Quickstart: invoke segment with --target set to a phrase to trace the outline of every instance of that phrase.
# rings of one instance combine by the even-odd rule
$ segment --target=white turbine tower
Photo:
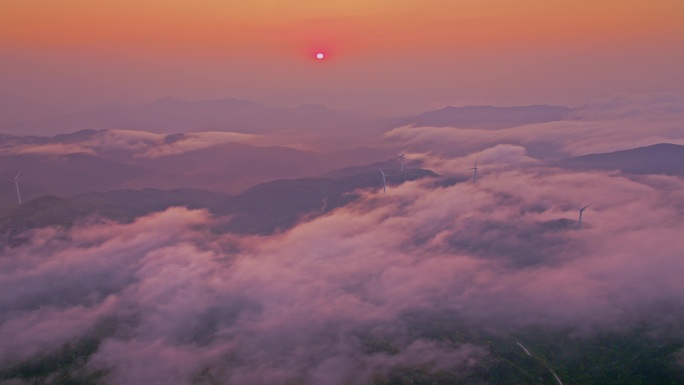
[[[400,170],[403,171],[404,171],[405,157],[405,153],[400,153],[398,157],[400,161]]]
[[[22,201],[19,188],[19,181],[20,181],[19,177],[21,173],[21,170],[14,178],[14,183],[17,195],[18,200],[18,204],[22,205]]]
[[[383,193],[386,194],[386,178],[387,176],[382,169],[381,167],[380,169],[382,177],[383,187]]]
[[[578,208],[579,212],[579,218],[578,225],[578,229],[581,229],[582,223],[583,212],[590,206],[595,202],[593,202],[581,208]]]
[[[479,158],[476,158],[476,160],[475,164],[473,168],[469,168],[466,170],[473,170],[473,182],[477,182],[478,168],[477,166]]]

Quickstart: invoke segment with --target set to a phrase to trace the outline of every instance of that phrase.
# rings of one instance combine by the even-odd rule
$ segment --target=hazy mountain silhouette
[[[140,189],[153,188],[162,189],[197,188],[236,193],[258,183],[272,179],[275,172],[256,169],[253,176],[247,176],[249,169],[238,173],[237,166],[221,169],[221,164],[207,163],[213,166],[206,168],[201,172],[192,172],[193,159],[188,160],[186,167],[177,166],[183,161],[170,158],[167,163],[159,162],[152,164],[132,164],[109,160],[96,155],[77,153],[64,155],[28,155],[0,156],[0,212],[16,205],[17,199],[12,179],[20,169],[22,173],[20,187],[22,197],[25,202],[43,195],[68,196],[88,192],[103,192],[119,189]],[[297,163],[291,164],[288,159],[281,159],[285,164],[278,169],[283,170],[285,175],[296,173],[301,174]],[[240,166],[240,158],[233,155],[232,159]],[[196,157],[195,162],[205,158],[200,154]]]
[[[293,108],[279,108],[239,99],[225,99],[190,101],[167,97],[150,104],[137,107],[119,104],[110,104],[87,110],[50,119],[9,124],[2,127],[4,133],[17,134],[34,134],[47,135],[59,132],[71,132],[86,129],[119,129],[142,130],[159,133],[168,133],[198,131],[230,131],[248,133],[262,133],[280,130],[294,129],[315,130],[333,130],[367,121],[376,120],[377,116],[369,112],[353,110],[339,111],[316,105],[305,105]]]
[[[238,143],[226,143],[210,147],[168,156],[145,159],[136,159],[134,163],[141,167],[158,171],[171,170],[177,174],[192,176],[199,186],[206,188],[224,190],[219,187],[226,184],[220,179],[226,176],[239,176],[249,181],[251,185],[273,179],[302,177],[320,172],[338,165],[336,161],[322,154],[311,151],[300,150],[288,147],[279,147],[275,146],[261,147]]]
[[[630,174],[660,174],[684,176],[684,169],[681,164],[684,164],[684,146],[675,144],[664,143],[649,146],[607,153],[593,154],[577,157],[561,161],[560,166],[577,170],[589,170],[593,169],[604,170],[618,170]]]
[[[280,180],[259,184],[233,197],[200,189],[182,189],[168,190],[154,189],[132,190],[116,190],[105,192],[89,192],[62,198],[49,195],[29,200],[0,214],[0,233],[11,239],[27,229],[51,226],[71,226],[74,222],[90,217],[126,222],[151,212],[162,211],[173,206],[182,206],[194,209],[205,208],[217,215],[229,217],[215,230],[247,234],[268,234],[289,228],[308,216],[314,217],[344,205],[358,198],[350,193],[358,189],[381,188],[381,178],[379,172],[364,172],[338,178],[312,178]],[[412,169],[402,172],[394,171],[387,178],[390,186],[421,178],[438,176],[432,170]]]
[[[238,233],[263,234],[269,234],[279,230],[286,229],[294,225],[306,215],[316,216],[342,206],[356,199],[352,192],[357,189],[382,188],[382,180],[379,170],[370,172],[364,172],[336,178],[319,178],[284,180],[273,181],[255,186],[236,196],[229,198],[221,208],[219,212],[231,215],[231,220],[220,229]],[[429,177],[438,177],[433,171],[419,169],[413,169],[402,172],[393,172],[388,177],[388,185],[400,184],[406,181]]]
[[[14,135],[0,134],[0,145],[6,148],[10,148],[14,146],[40,145],[55,144],[74,144],[95,139],[105,131],[103,130],[86,129],[78,131],[64,134],[59,134],[50,136],[30,135]]]
[[[427,126],[494,129],[505,128],[528,124],[540,123],[563,120],[572,109],[566,107],[541,105],[533,105],[529,106],[502,107],[490,106],[478,106],[448,107],[441,109],[427,112],[402,120],[400,125]]]
[[[29,154],[0,156],[0,161],[2,165],[0,189],[1,202],[9,197],[12,202],[16,201],[12,179],[18,171],[22,171],[20,188],[22,193],[22,197],[28,200],[43,194],[68,195],[88,191],[107,191],[133,180],[152,180],[157,179],[157,172],[130,165],[125,163],[108,160],[98,156],[82,153],[61,155],[43,155]]]
[[[106,219],[122,222],[128,222],[152,212],[162,211],[172,206],[181,206],[193,209],[206,208],[216,212],[228,196],[200,189],[178,189],[172,190],[144,189],[142,190],[116,190],[105,192],[90,192],[76,195],[66,198],[62,198],[51,195],[47,195],[26,201],[21,205],[17,205],[0,214],[0,234],[13,244],[21,241],[21,233],[28,229],[52,226],[69,227],[79,220],[92,219]]]
[[[63,196],[90,191],[105,191],[128,188],[132,189],[155,188],[165,189],[188,188],[201,188],[232,194],[236,194],[253,185],[275,179],[300,178],[318,174],[354,162],[373,162],[397,152],[391,148],[349,147],[341,150],[320,152],[283,146],[260,146],[243,143],[217,140],[210,134],[151,134],[144,132],[128,132],[104,130],[84,130],[50,137],[34,136],[0,136],[0,210],[16,202],[11,178],[22,170],[22,191],[27,199],[47,194]]]

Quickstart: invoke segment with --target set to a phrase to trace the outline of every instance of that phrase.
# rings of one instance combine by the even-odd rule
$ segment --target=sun
[[[325,56],[324,54],[319,52],[319,53],[316,54],[316,58],[320,60],[324,58]]]

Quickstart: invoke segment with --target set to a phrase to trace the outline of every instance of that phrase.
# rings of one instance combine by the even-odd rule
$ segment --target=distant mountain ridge
[[[334,110],[320,105],[307,105],[291,108],[274,107],[242,99],[220,99],[189,101],[171,97],[166,97],[149,104],[137,107],[120,104],[109,104],[83,111],[49,119],[8,124],[1,127],[4,133],[18,135],[22,134],[47,135],[57,132],[72,132],[85,129],[119,129],[142,130],[158,133],[168,133],[202,131],[227,131],[247,133],[263,133],[277,130],[298,129],[302,130],[338,129],[378,119],[378,116],[369,112],[356,110]]]
[[[21,241],[21,235],[25,230],[49,226],[69,227],[78,221],[91,217],[126,222],[150,213],[164,210],[173,206],[181,206],[193,209],[203,208],[223,218],[216,231],[246,234],[268,234],[289,228],[305,218],[318,216],[354,201],[359,197],[351,194],[355,190],[372,188],[381,189],[382,184],[379,171],[356,173],[337,178],[310,178],[278,180],[259,184],[237,195],[231,196],[199,189],[186,189],[164,190],[160,189],[122,190],[83,193],[64,198],[48,195],[29,200],[0,214],[0,238],[4,237],[6,243],[15,244]],[[388,185],[393,186],[412,180],[438,177],[432,171],[420,169],[409,169],[402,172],[394,170],[388,178]]]
[[[446,107],[442,109],[427,112],[402,120],[401,125],[470,128],[496,129],[507,128],[522,125],[556,121],[565,119],[572,110],[571,108],[559,106],[535,105],[528,106],[501,107],[491,106],[480,106]]]
[[[682,145],[667,143],[662,143],[654,145],[606,153],[592,154],[576,157],[559,162],[559,166],[577,170],[590,170],[594,169],[603,170],[619,170],[625,173],[641,175],[646,174],[660,174],[681,176],[684,177],[684,146]]]
[[[18,171],[22,171],[21,191],[26,200],[47,194],[65,196],[91,191],[154,188],[166,189],[185,188],[200,188],[234,194],[256,184],[276,179],[299,178],[317,174],[354,162],[372,162],[384,158],[395,151],[384,148],[354,147],[333,151],[314,151],[310,149],[286,146],[250,144],[210,133],[155,134],[142,131],[96,130],[90,129],[52,136],[0,136],[0,211],[14,204],[16,200],[12,179]]]
[[[292,130],[316,132],[342,130],[377,132],[404,125],[439,126],[494,129],[561,120],[567,117],[573,109],[567,107],[542,105],[504,107],[490,106],[478,106],[448,107],[411,116],[387,118],[363,110],[335,110],[319,104],[306,104],[290,108],[274,107],[247,100],[230,98],[190,101],[172,97],[166,97],[142,106],[132,106],[121,104],[108,104],[82,111],[53,118],[7,124],[0,127],[2,133],[14,135],[50,135],[56,132],[72,132],[89,129],[118,129],[141,130],[158,133],[167,133],[209,131],[226,131],[246,133],[268,133]]]
[[[222,230],[239,233],[260,234],[270,234],[276,231],[286,229],[296,224],[306,214],[320,215],[356,200],[359,197],[349,194],[356,190],[376,188],[379,192],[382,188],[381,175],[379,169],[333,178],[311,178],[273,181],[254,186],[241,194],[230,198],[221,206],[220,213],[233,215],[231,221],[222,226]],[[435,178],[439,176],[430,170],[418,169],[408,169],[402,172],[395,170],[387,177],[389,186],[423,178]]]

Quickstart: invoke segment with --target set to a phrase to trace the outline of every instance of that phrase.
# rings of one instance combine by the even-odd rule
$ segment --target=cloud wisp
[[[266,145],[266,141],[261,135],[232,132],[200,132],[166,135],[143,131],[123,130],[100,130],[81,140],[72,140],[65,142],[61,142],[53,136],[52,141],[43,139],[39,142],[27,142],[22,138],[19,143],[8,139],[0,149],[0,154],[7,155],[33,154],[38,155],[65,155],[75,153],[97,154],[115,151],[132,153],[135,158],[154,158],[182,154],[187,152],[196,151],[224,144],[239,143],[254,145]]]
[[[441,152],[452,156],[465,153],[480,151],[498,145],[512,145],[525,147],[527,151],[541,157],[576,156],[594,153],[609,152],[662,143],[684,144],[684,99],[680,96],[672,94],[646,94],[637,96],[617,95],[576,108],[570,118],[560,121],[520,126],[493,131],[485,129],[463,129],[448,127],[418,127],[408,126],[398,127],[386,133],[388,139],[411,143],[417,149]]]

